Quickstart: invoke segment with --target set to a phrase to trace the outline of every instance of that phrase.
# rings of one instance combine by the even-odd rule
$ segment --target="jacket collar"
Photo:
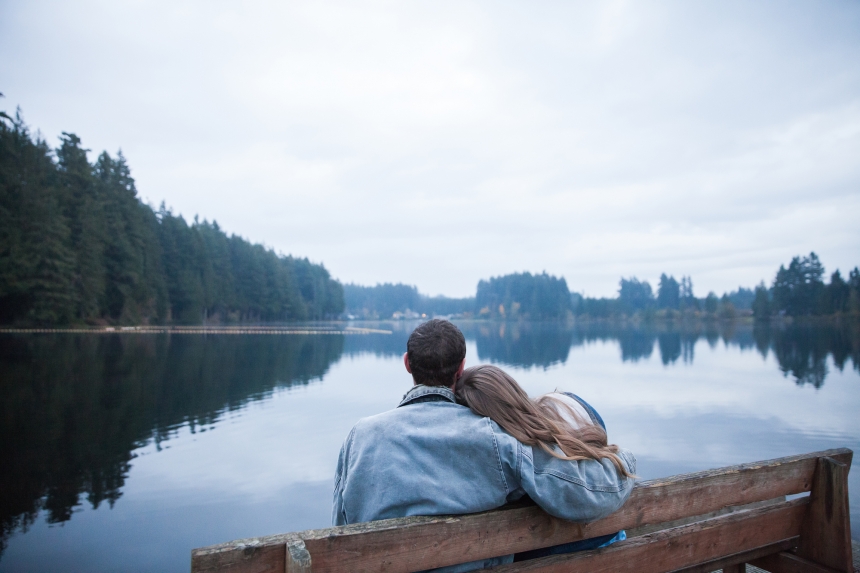
[[[438,396],[451,402],[456,403],[455,393],[450,388],[441,386],[436,386],[416,385],[404,395],[402,400],[397,407],[403,406],[425,396]]]

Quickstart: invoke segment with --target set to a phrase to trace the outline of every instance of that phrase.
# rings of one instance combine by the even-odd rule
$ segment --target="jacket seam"
[[[493,440],[494,450],[496,454],[498,468],[502,483],[506,496],[508,492],[508,488],[504,473],[501,457],[495,433],[490,422],[489,418],[485,418],[489,431],[490,429],[491,436]]]
[[[624,485],[612,486],[605,486],[593,485],[577,478],[561,473],[553,471],[536,472],[536,474],[545,475],[551,475],[579,486],[589,491],[605,493],[617,493],[625,490]]]
[[[530,458],[534,475],[551,475],[580,486],[589,491],[609,493],[616,493],[624,490],[626,485],[626,479],[617,486],[603,486],[591,484],[573,476],[551,469],[541,470],[536,467],[534,460]],[[523,451],[524,456],[528,458],[527,454]]]
[[[343,474],[348,473],[349,463],[349,453],[351,450],[351,445],[353,442],[355,434],[355,427],[353,427],[348,436],[344,446],[344,460],[342,472],[338,472],[335,488],[336,495],[340,485],[345,486],[347,481],[343,479]],[[343,516],[345,525],[346,524],[350,523],[346,515],[345,503],[340,503],[340,510]],[[343,486],[340,492],[341,498],[343,497]]]

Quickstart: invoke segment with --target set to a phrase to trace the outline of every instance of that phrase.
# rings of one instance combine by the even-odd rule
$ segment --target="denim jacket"
[[[620,475],[609,459],[566,461],[519,442],[490,419],[476,415],[467,407],[457,404],[453,393],[449,388],[417,385],[407,392],[397,408],[359,421],[348,435],[341,450],[336,470],[333,506],[333,525],[342,525],[404,516],[462,514],[491,510],[527,495],[550,515],[576,522],[590,522],[606,516],[620,508],[630,495],[635,480]],[[632,474],[637,464],[632,453],[621,449],[619,456]],[[593,409],[586,407],[594,419]]]

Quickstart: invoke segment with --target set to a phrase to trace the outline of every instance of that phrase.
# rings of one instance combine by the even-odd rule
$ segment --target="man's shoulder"
[[[367,429],[379,426],[389,426],[393,424],[408,424],[417,423],[418,419],[435,418],[450,418],[452,421],[456,419],[482,419],[467,408],[459,404],[444,400],[432,401],[424,401],[420,400],[360,419],[355,425],[355,429]]]
[[[469,444],[485,443],[494,449],[516,447],[516,439],[509,435],[495,422],[488,418],[477,415],[465,406],[447,401],[437,401],[425,402],[418,401],[361,419],[356,423],[351,433],[352,439],[362,450],[372,444],[376,447],[381,446],[385,443],[405,441],[412,442],[416,440],[426,443],[443,442],[452,447],[462,446],[469,447]]]

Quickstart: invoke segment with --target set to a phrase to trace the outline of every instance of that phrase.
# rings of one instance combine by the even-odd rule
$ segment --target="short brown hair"
[[[430,386],[450,386],[456,382],[454,378],[466,353],[465,338],[461,331],[453,324],[447,320],[433,319],[418,326],[411,334],[407,343],[407,354],[413,378],[416,384],[422,384]]]

